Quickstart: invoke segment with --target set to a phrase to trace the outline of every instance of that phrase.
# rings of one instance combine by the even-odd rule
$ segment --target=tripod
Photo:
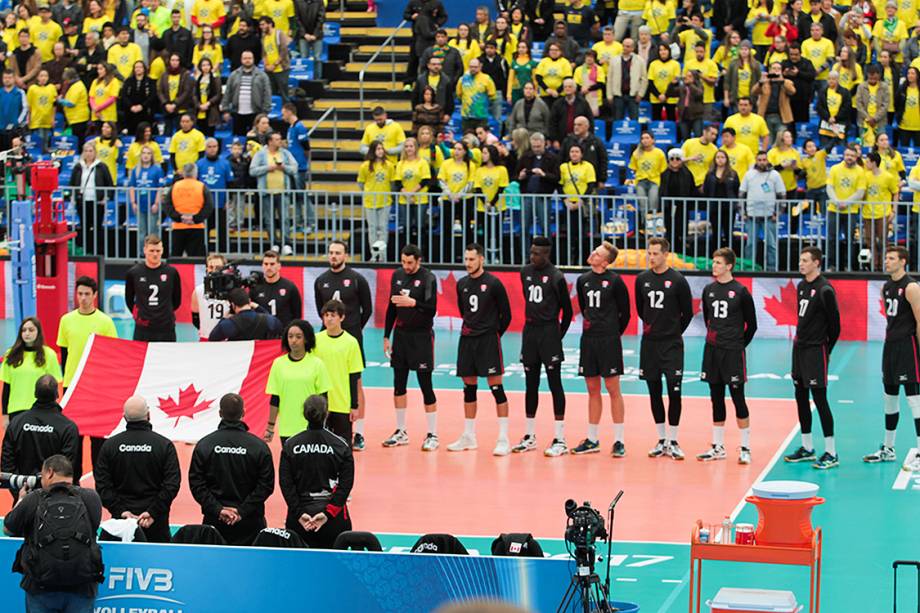
[[[557,613],[562,613],[574,608],[585,613],[612,613],[609,603],[609,595],[606,585],[601,582],[600,578],[593,570],[593,565],[587,566],[579,565],[576,572],[573,576],[561,603],[557,609]]]

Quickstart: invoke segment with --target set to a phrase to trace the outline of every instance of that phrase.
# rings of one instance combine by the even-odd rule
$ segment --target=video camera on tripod
[[[575,559],[579,574],[589,574],[593,572],[596,559],[596,551],[595,542],[599,539],[607,539],[607,534],[604,518],[591,505],[589,501],[585,501],[582,506],[578,506],[575,500],[570,499],[565,502],[565,511],[568,518],[565,533],[565,541],[570,548],[569,552]]]
[[[231,262],[219,270],[206,274],[203,280],[204,293],[207,298],[215,300],[227,300],[230,292],[238,288],[248,288],[264,283],[264,274],[260,271],[254,270],[244,277],[236,263]]]
[[[41,488],[41,475],[22,475],[4,472],[0,472],[0,487],[6,488],[12,490],[19,490],[26,486],[31,490]]]

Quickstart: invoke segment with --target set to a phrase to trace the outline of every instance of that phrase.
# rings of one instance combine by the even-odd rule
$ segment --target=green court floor
[[[815,510],[812,521],[824,530],[824,561],[822,611],[884,613],[892,609],[891,561],[898,559],[920,559],[920,529],[916,520],[920,503],[920,475],[901,474],[900,464],[865,465],[860,458],[880,444],[883,428],[882,389],[880,378],[881,343],[841,343],[831,357],[830,397],[835,414],[840,468],[823,473],[806,466],[783,463],[779,455],[799,445],[798,435],[789,438],[789,449],[776,450],[779,461],[770,465],[762,478],[806,480],[819,484],[826,503]],[[614,598],[639,602],[643,612],[685,612],[688,600],[689,547],[684,543],[615,542],[612,561]],[[807,597],[808,568],[741,565],[706,562],[703,598],[711,597],[722,586],[792,589],[803,603]],[[792,398],[792,386],[787,374],[790,343],[784,340],[755,340],[748,350],[749,397]],[[439,332],[436,339],[436,361],[435,386],[441,388],[460,389],[460,381],[451,374],[456,347],[456,333]],[[367,330],[365,338],[369,366],[363,379],[366,386],[385,387],[391,385],[391,372],[384,364],[380,330]],[[697,379],[703,339],[688,339],[684,395],[708,397],[708,388]],[[516,362],[520,337],[509,333],[503,343],[507,372],[506,389],[524,390],[523,372]],[[627,374],[623,379],[624,393],[644,394],[644,384],[636,379],[638,339],[625,340]],[[572,333],[566,339],[565,388],[584,392],[583,382],[576,376],[578,338]],[[912,419],[904,402],[898,436],[898,454],[901,460],[915,443]],[[908,611],[915,607],[917,590],[912,571],[904,574],[899,606]],[[672,499],[662,490],[658,507],[648,511],[669,522],[669,508],[693,503],[689,500]],[[382,539],[387,549],[409,547],[417,535],[384,535]],[[469,548],[487,554],[492,537],[472,536],[461,538]],[[737,521],[756,522],[756,511],[751,505],[739,505]],[[565,554],[563,541],[543,541],[544,550],[553,555]],[[16,330],[3,321],[0,338],[11,341]],[[191,326],[181,326],[180,339],[192,340],[197,336]],[[823,448],[819,426],[815,419],[816,447]],[[120,333],[128,337],[130,323],[119,322]],[[560,536],[565,526],[560,512]],[[649,416],[631,415],[627,419],[641,419]],[[607,501],[595,501],[600,507]]]

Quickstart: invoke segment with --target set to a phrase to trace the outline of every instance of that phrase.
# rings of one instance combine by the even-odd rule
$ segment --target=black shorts
[[[700,377],[702,381],[713,384],[737,385],[746,383],[746,357],[744,349],[725,349],[713,346],[707,343],[704,348],[703,358]]]
[[[500,375],[504,373],[503,358],[500,339],[496,332],[475,336],[460,336],[457,359],[457,377],[486,377]]]
[[[419,372],[432,371],[434,367],[434,357],[433,350],[434,338],[433,331],[427,330],[416,332],[409,332],[396,329],[394,333],[390,360],[392,368],[401,368]]]
[[[579,375],[585,377],[615,377],[624,374],[623,352],[621,340],[618,335],[602,336],[588,336],[582,335],[580,340]]]
[[[561,334],[558,325],[553,324],[540,326],[525,325],[522,334],[521,354],[520,360],[525,367],[544,365],[548,368],[555,368],[564,361],[564,357]]]
[[[171,329],[157,329],[135,325],[133,336],[133,340],[137,341],[160,342],[176,342],[176,333],[174,325]]]
[[[905,384],[920,383],[920,363],[917,339],[914,335],[900,339],[886,340],[883,347],[882,368],[883,384],[887,386],[895,386]]]
[[[682,380],[684,360],[684,346],[682,338],[664,339],[650,339],[643,337],[641,341],[640,352],[640,379],[658,381],[664,376],[668,380],[669,385]]]
[[[807,388],[826,388],[828,384],[828,357],[825,345],[807,346],[794,345],[792,352],[792,363],[791,376],[796,385]]]

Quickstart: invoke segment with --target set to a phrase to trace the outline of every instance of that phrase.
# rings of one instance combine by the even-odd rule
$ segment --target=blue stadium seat
[[[906,168],[911,169],[917,162],[920,157],[920,149],[909,147],[902,148],[897,148],[902,157]]]
[[[59,150],[76,151],[78,143],[78,138],[75,136],[66,136],[63,135],[59,136],[52,137],[52,150]]]
[[[618,143],[624,145],[634,144],[638,142],[641,132],[641,128],[638,121],[628,120],[621,120],[613,123],[613,134],[611,139],[611,143]]]
[[[628,147],[623,147],[620,142],[614,142],[608,150],[608,167],[612,166],[623,167],[627,166],[629,158],[630,152]]]
[[[647,129],[654,137],[658,145],[666,146],[674,145],[678,143],[677,134],[676,123],[672,121],[658,120],[660,121],[651,121],[648,125]]]
[[[268,115],[270,120],[281,120],[282,97],[273,95],[272,98],[272,108]]]
[[[639,107],[639,122],[648,122],[652,120],[651,107],[651,103],[647,101],[641,101]]]
[[[796,133],[798,138],[803,140],[809,138],[814,139],[818,139],[818,126],[811,123],[796,123]]]

